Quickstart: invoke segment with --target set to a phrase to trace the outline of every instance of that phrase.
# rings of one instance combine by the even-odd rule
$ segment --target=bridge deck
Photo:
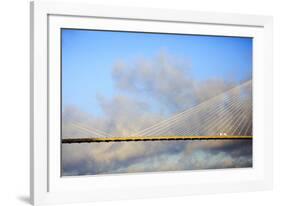
[[[98,137],[92,138],[94,137],[84,138],[68,138],[62,139],[62,143],[69,143],[67,144],[74,143],[91,143],[112,142],[118,142],[139,141],[162,141],[183,140],[235,140],[252,139],[252,136],[158,136],[160,137],[154,136],[156,137]]]

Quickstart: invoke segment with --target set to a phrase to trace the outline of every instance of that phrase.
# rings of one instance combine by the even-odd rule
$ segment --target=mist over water
[[[62,173],[64,176],[75,175],[91,175],[102,174],[129,173],[155,172],[166,171],[200,170],[205,169],[240,168],[252,167],[252,140],[193,140],[189,141],[174,141],[152,142],[131,142],[109,143],[83,144],[66,144],[62,145],[62,153],[69,156],[62,155]]]

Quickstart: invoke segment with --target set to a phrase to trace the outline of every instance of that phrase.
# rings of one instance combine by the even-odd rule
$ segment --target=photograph
[[[178,33],[160,33],[132,31],[91,30],[87,29],[60,28],[61,62],[61,176],[76,176],[160,172],[205,170],[243,168],[253,168],[253,117],[252,112],[253,37],[203,35]]]

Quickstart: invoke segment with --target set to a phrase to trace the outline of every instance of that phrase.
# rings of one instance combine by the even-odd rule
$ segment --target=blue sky
[[[240,38],[209,36],[189,35],[174,35],[125,32],[119,32],[80,30],[62,29],[62,95],[63,107],[70,105],[74,105],[91,114],[100,114],[100,109],[96,97],[97,94],[101,94],[106,97],[111,98],[118,92],[114,87],[114,83],[112,77],[112,68],[117,61],[133,62],[137,59],[142,58],[150,59],[154,57],[162,51],[166,52],[174,57],[186,60],[190,63],[193,78],[199,81],[206,80],[212,78],[220,78],[237,82],[242,81],[251,77],[252,67],[252,38]]]

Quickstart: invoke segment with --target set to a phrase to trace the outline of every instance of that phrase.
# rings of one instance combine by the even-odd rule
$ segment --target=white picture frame
[[[31,150],[31,181],[30,185],[31,191],[31,200],[34,205],[53,203],[67,203],[142,198],[185,195],[192,194],[203,194],[223,192],[237,192],[272,189],[273,181],[273,151],[273,108],[272,81],[273,77],[272,44],[272,17],[264,16],[217,13],[182,11],[142,8],[112,7],[78,3],[57,3],[45,1],[33,1],[31,5]],[[254,141],[253,146],[254,160],[253,169],[236,169],[205,171],[191,171],[138,174],[73,177],[61,178],[60,173],[60,137],[58,133],[60,125],[60,113],[58,105],[60,100],[60,37],[59,30],[64,27],[87,29],[96,28],[112,30],[182,33],[254,37],[253,81]]]

